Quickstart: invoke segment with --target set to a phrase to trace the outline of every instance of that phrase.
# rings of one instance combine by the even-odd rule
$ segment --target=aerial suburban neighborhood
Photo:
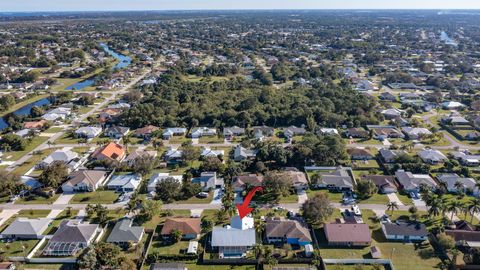
[[[330,269],[341,270],[480,269],[480,32],[477,13],[425,11],[390,11],[318,10],[246,11],[170,11],[58,13],[0,13],[0,269],[88,269],[295,270]]]

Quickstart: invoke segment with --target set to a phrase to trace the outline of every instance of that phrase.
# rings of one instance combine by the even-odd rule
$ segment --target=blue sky
[[[390,0],[0,0],[0,11],[8,12],[13,11],[84,11],[107,10],[185,10],[208,9],[480,9],[480,0],[398,0],[394,1]]]

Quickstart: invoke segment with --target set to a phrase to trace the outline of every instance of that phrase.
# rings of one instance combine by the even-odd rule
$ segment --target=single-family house
[[[312,238],[308,226],[304,223],[297,220],[289,220],[276,218],[274,219],[269,219],[266,221],[265,232],[265,236],[267,243],[272,244],[281,243],[304,246],[312,243]]]
[[[78,138],[84,138],[91,139],[96,137],[100,135],[102,131],[102,128],[100,127],[90,126],[88,127],[82,127],[78,128],[75,132],[75,136]]]
[[[396,222],[385,222],[381,224],[383,233],[387,240],[393,241],[412,242],[420,242],[424,241],[428,239],[428,232],[426,228],[425,224],[418,222],[402,222],[398,221]]]
[[[40,130],[44,128],[44,127],[48,125],[48,121],[44,120],[39,120],[37,121],[32,121],[24,122],[23,126],[25,129]]]
[[[210,148],[206,147],[202,147],[201,153],[201,157],[205,158],[214,157],[223,157],[225,155],[225,151],[223,150],[213,150]]]
[[[176,127],[172,127],[170,128],[166,128],[163,133],[162,135],[164,140],[168,140],[172,138],[174,136],[185,136],[187,132],[187,130],[186,128]]]
[[[68,117],[72,115],[72,111],[71,108],[67,107],[59,107],[54,109],[53,109],[48,112],[42,116],[42,119],[49,121],[64,120],[68,118]]]
[[[39,218],[31,219],[27,218],[19,217],[12,222],[0,235],[2,239],[40,239],[44,237],[42,234],[48,227],[52,220],[49,218]]]
[[[104,183],[108,176],[108,173],[104,171],[90,170],[80,170],[78,171],[72,172],[69,176],[67,181],[62,184],[62,189],[64,193],[81,192],[89,192],[97,190]]]
[[[374,159],[374,157],[367,149],[363,148],[349,148],[348,147],[347,152],[350,156],[352,160],[370,160]]]
[[[409,127],[403,127],[402,130],[408,139],[412,140],[416,140],[426,136],[432,135],[432,132],[425,128]]]
[[[167,218],[160,232],[161,236],[165,239],[169,239],[173,231],[176,230],[180,231],[182,234],[182,239],[186,239],[188,240],[193,239],[197,239],[201,232],[201,219],[197,218]]]
[[[379,193],[384,194],[394,193],[397,192],[397,187],[395,183],[395,177],[393,176],[377,175],[363,175],[362,177],[361,175],[361,180],[366,181],[370,181],[374,183],[377,186]]]
[[[473,178],[467,177],[461,177],[457,174],[453,173],[445,173],[437,176],[437,178],[440,182],[444,183],[448,191],[453,193],[457,193],[461,191],[467,193],[469,193],[475,196],[476,196],[480,195],[479,190],[479,189],[476,185],[477,182]]]
[[[176,164],[182,162],[183,155],[183,151],[176,148],[170,147],[169,148],[164,155],[164,160],[169,164]]]
[[[418,153],[418,155],[422,160],[423,162],[434,165],[447,161],[448,159],[443,153],[438,150],[432,149],[424,149]]]
[[[382,110],[381,113],[384,117],[385,119],[390,120],[394,119],[398,117],[402,117],[405,113],[404,111],[394,108],[389,108],[391,109]]]
[[[204,191],[208,191],[210,189],[219,188],[223,187],[224,183],[222,178],[217,178],[217,176],[216,172],[202,172],[200,176],[192,179],[192,183],[195,183],[200,184]]]
[[[43,256],[71,256],[79,253],[82,249],[86,248],[94,241],[99,229],[99,224],[94,224],[84,223],[80,220],[63,220],[57,230],[48,242],[42,252]]]
[[[118,221],[117,221],[106,241],[107,242],[116,244],[123,247],[128,247],[129,243],[133,243],[134,245],[138,244],[141,240],[144,234],[144,228],[140,226],[133,226],[133,220],[129,218],[124,218]]]
[[[480,155],[473,155],[466,153],[458,151],[453,151],[455,152],[451,152],[451,155],[463,165],[473,167],[480,166]]]
[[[345,136],[349,138],[368,138],[369,136],[369,132],[362,128],[348,128],[345,132]]]
[[[67,148],[63,148],[63,149],[55,151],[42,160],[37,166],[39,168],[45,168],[55,162],[61,162],[67,165],[71,162],[78,158],[78,153],[74,152]],[[76,164],[78,163],[72,163],[72,165]],[[75,168],[70,168],[73,169],[77,169]]]
[[[395,150],[385,149],[381,149],[379,152],[380,156],[384,162],[389,163],[394,163],[400,156],[408,154],[405,151],[401,150]]]
[[[236,176],[232,178],[232,186],[235,192],[241,192],[245,190],[245,189],[249,187],[253,187],[262,186],[264,178],[262,175],[252,174],[248,174],[250,175],[246,175]]]
[[[252,127],[253,134],[256,139],[261,139],[265,137],[270,137],[274,135],[274,128],[263,125],[264,126],[256,126]]]
[[[324,231],[328,245],[333,246],[348,246],[346,247],[369,246],[371,243],[371,233],[368,225],[363,223],[331,223],[324,225]]]
[[[156,158],[158,154],[157,151],[141,149],[138,148],[131,152],[123,161],[124,162],[130,166],[133,166],[134,162],[139,158],[144,157]]]
[[[307,179],[305,173],[297,170],[286,170],[281,173],[285,174],[291,179],[293,188],[297,190],[305,190],[307,189],[309,184]]]
[[[253,150],[247,149],[243,147],[240,144],[235,147],[233,155],[234,160],[238,162],[245,160],[253,159],[256,157],[257,151],[258,150]]]
[[[104,136],[113,139],[120,139],[127,135],[129,133],[130,129],[131,128],[119,126],[111,126],[104,131]]]
[[[217,130],[215,128],[199,127],[197,128],[192,129],[191,134],[190,134],[192,138],[199,138],[209,136],[214,136],[217,134]]]
[[[118,162],[122,161],[125,157],[126,153],[126,150],[124,146],[114,142],[110,142],[110,143],[104,146],[98,148],[93,152],[91,156],[93,159],[100,160],[118,161]]]
[[[224,139],[231,140],[235,137],[242,136],[245,134],[245,129],[237,126],[232,126],[234,127],[225,127],[223,130]]]
[[[149,193],[157,191],[156,190],[157,184],[160,183],[166,179],[167,179],[171,178],[176,180],[178,183],[182,183],[183,176],[181,175],[171,175],[168,173],[156,173],[152,175],[147,185],[147,190]]]
[[[322,127],[324,128],[320,128],[320,133],[326,135],[339,135],[339,133],[337,129],[335,128],[328,128]]]
[[[133,174],[128,174],[116,175],[112,176],[110,180],[107,184],[106,187],[110,190],[114,190],[120,192],[133,192],[137,189],[141,182],[141,175],[139,174],[135,174],[131,173]]]
[[[405,192],[414,192],[418,193],[420,191],[420,187],[423,185],[431,189],[436,189],[438,185],[435,181],[430,175],[424,174],[414,174],[410,172],[407,172],[403,170],[399,170],[394,174],[397,180]]]
[[[312,184],[317,188],[326,188],[330,190],[336,191],[340,191],[353,190],[356,183],[353,175],[352,168],[346,167],[338,166],[340,167],[321,167],[316,170],[320,176],[317,180],[318,181]]]
[[[240,220],[238,216],[232,218],[231,226],[219,227],[214,227],[212,231],[211,247],[216,250],[218,250],[219,258],[223,259],[236,258],[244,258],[249,250],[256,244],[256,234],[255,229],[253,226],[254,223],[253,218],[247,216]]]
[[[448,110],[454,110],[459,109],[465,107],[465,105],[459,102],[453,101],[446,101],[441,104],[441,105],[443,109]]]
[[[16,270],[17,268],[14,262],[1,262],[0,265],[0,270]]]
[[[384,140],[390,138],[404,138],[404,134],[395,127],[393,126],[383,126],[367,125],[367,128],[373,132],[373,136],[375,139]]]
[[[160,128],[152,125],[149,125],[142,128],[140,128],[134,131],[134,136],[140,138],[142,138],[146,140],[149,140],[154,132],[155,132],[161,129]]]
[[[291,126],[286,128],[283,131],[284,136],[288,139],[292,139],[295,136],[301,136],[306,134],[306,129],[302,127]]]
[[[389,92],[384,92],[380,94],[379,97],[381,100],[392,101],[397,101],[397,97],[396,96]]]

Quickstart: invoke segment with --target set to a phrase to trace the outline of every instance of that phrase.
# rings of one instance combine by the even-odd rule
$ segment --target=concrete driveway
[[[298,199],[298,203],[301,204],[303,204],[306,200],[307,202],[308,197],[306,191],[302,189],[303,190],[297,190]]]
[[[396,193],[390,193],[388,194],[387,195],[387,196],[390,202],[396,202],[398,206],[402,206],[404,205],[400,199],[398,197]]]
[[[222,190],[220,189],[215,189],[213,193],[213,197],[211,202],[209,203],[212,204],[220,204],[222,203],[222,199],[224,194]]]

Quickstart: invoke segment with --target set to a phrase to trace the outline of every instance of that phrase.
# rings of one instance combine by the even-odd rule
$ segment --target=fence
[[[382,265],[388,270],[395,270],[393,264],[390,260],[386,259],[322,259],[323,269],[326,269],[326,265],[332,265],[330,264],[337,265]]]

